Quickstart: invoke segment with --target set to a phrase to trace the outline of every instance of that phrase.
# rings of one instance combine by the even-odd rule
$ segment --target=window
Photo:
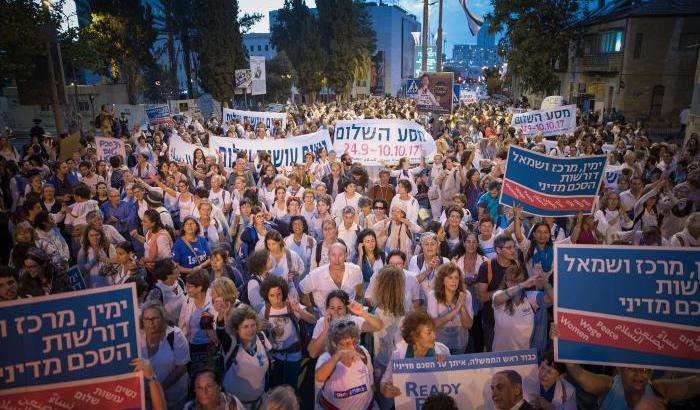
[[[90,109],[89,102],[85,101],[79,101],[78,106],[79,111],[82,112],[86,112],[90,111]]]
[[[254,51],[254,47],[252,44],[250,47],[250,51]]]
[[[664,86],[658,85],[653,88],[652,93],[650,112],[650,117],[661,117],[663,99],[665,90]]]
[[[40,111],[44,112],[48,112],[50,110],[50,106],[48,105],[40,105]]]
[[[642,47],[643,39],[643,33],[637,33],[635,36],[634,50],[633,57],[635,59],[639,59],[641,56]]]
[[[261,45],[258,45],[257,47],[257,51],[261,51],[262,49]]]
[[[265,51],[269,51],[269,46],[267,43],[265,46]]]
[[[614,53],[622,51],[622,31],[614,31],[610,32],[600,33],[599,51],[602,53]]]

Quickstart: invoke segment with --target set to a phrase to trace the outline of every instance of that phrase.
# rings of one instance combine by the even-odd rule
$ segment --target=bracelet
[[[153,376],[154,377],[149,378],[144,376],[144,379],[148,382],[150,383],[153,382],[157,381],[157,376],[156,378],[155,372]]]

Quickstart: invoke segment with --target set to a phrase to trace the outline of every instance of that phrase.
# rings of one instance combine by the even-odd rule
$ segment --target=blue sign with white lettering
[[[406,82],[405,95],[410,98],[417,97],[419,88],[419,80],[417,79],[407,79]]]
[[[15,388],[85,380],[131,373],[130,361],[138,356],[137,308],[135,285],[131,283],[103,288],[72,292],[0,303],[0,345],[2,349],[0,356],[0,391]]]
[[[555,245],[555,320],[559,334],[555,350],[560,361],[596,363],[607,365],[698,371],[700,367],[700,301],[699,295],[700,249],[636,246],[568,245]]]

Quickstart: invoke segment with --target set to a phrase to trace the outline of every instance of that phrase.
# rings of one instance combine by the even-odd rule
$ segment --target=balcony
[[[584,55],[582,58],[582,70],[588,72],[595,72],[616,73],[620,71],[622,64],[623,53],[612,53],[590,54]]]

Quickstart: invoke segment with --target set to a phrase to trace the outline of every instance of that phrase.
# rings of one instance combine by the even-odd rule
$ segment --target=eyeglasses
[[[377,210],[383,210],[386,209],[382,206],[375,206],[374,209]]]
[[[144,317],[142,321],[150,323],[159,321],[162,319],[159,317],[154,317],[148,318]]]

